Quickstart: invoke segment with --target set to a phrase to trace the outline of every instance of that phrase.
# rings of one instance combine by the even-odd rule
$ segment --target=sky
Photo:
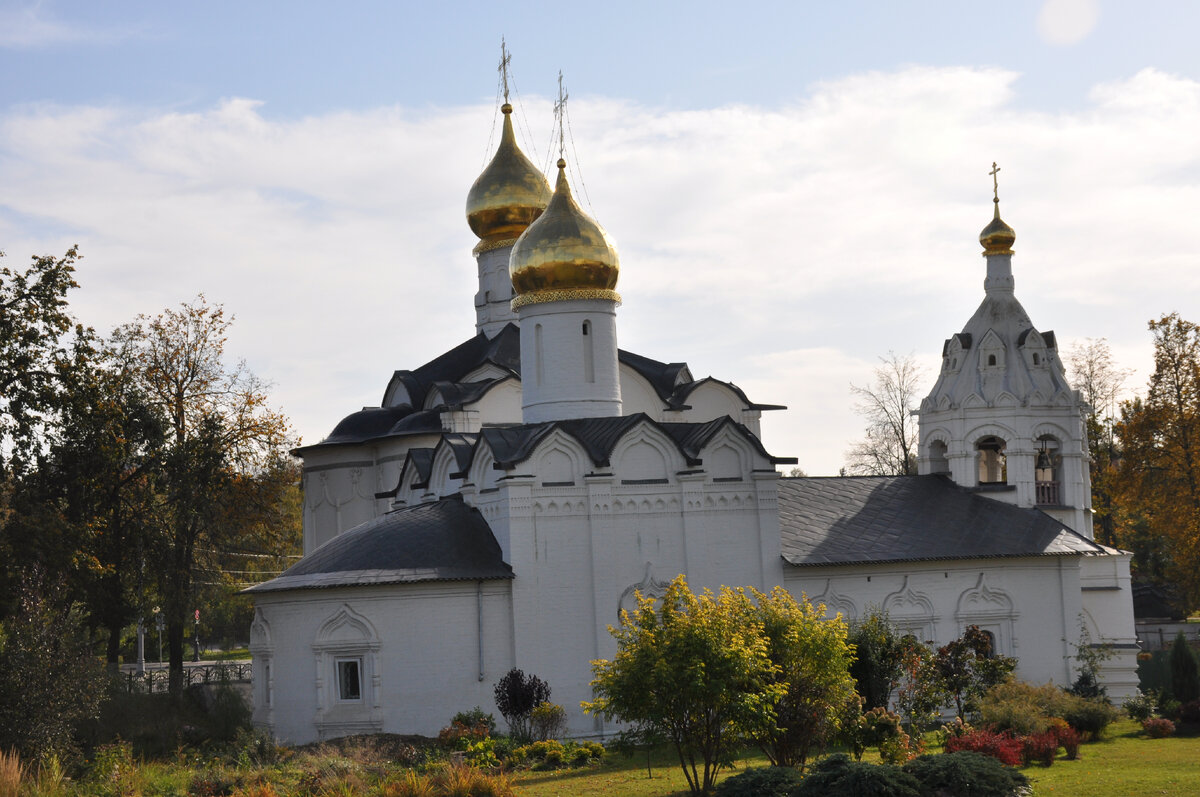
[[[83,254],[70,306],[79,320],[101,331],[204,295],[236,317],[227,348],[261,377],[305,444],[319,442],[346,413],[379,403],[393,370],[416,367],[474,334],[475,240],[464,219],[465,195],[495,148],[500,40],[509,46],[520,140],[535,164],[549,165],[559,70],[568,91],[570,158],[575,193],[615,240],[621,257],[618,335],[622,348],[736,383],[756,402],[790,407],[763,417],[764,444],[814,476],[836,474],[863,427],[849,388],[870,384],[881,356],[915,356],[931,388],[944,339],[961,329],[984,295],[978,233],[992,218],[992,162],[998,162],[1002,216],[1018,232],[1013,262],[1017,295],[1040,331],[1054,330],[1063,352],[1088,339],[1106,338],[1134,391],[1142,391],[1153,365],[1147,321],[1173,311],[1200,322],[1200,267],[1194,210],[1200,202],[1200,4],[1185,2],[753,2],[457,3],[31,2],[0,0],[0,247],[10,268],[78,243]]]

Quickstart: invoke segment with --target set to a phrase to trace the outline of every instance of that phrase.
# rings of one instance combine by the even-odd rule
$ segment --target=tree
[[[854,475],[915,475],[917,471],[918,428],[912,414],[919,406],[922,370],[911,354],[903,358],[890,351],[888,356],[879,358],[882,365],[874,370],[874,384],[864,387],[851,385],[851,394],[856,400],[855,409],[867,422],[864,438],[851,446],[847,453],[847,471]]]
[[[849,632],[849,642],[854,646],[855,657],[850,666],[850,673],[856,682],[858,694],[863,698],[863,711],[879,708],[888,708],[892,694],[901,681],[906,642],[891,624],[886,612],[877,606],[868,608],[862,619],[852,625]]]
[[[1015,668],[1016,660],[995,654],[992,639],[976,625],[969,625],[961,637],[938,649],[931,662],[933,672],[938,680],[940,688],[953,702],[958,718],[964,718],[964,712],[991,687],[1004,681]]]
[[[530,719],[535,709],[540,705],[550,700],[551,690],[546,682],[534,675],[526,676],[522,670],[514,667],[498,681],[494,689],[494,697],[497,708],[508,723],[511,735],[522,744],[531,740]]]
[[[156,541],[155,558],[159,590],[166,618],[172,690],[181,689],[185,629],[204,583],[203,572],[221,571],[220,552],[231,546],[236,547],[247,530],[269,528],[262,520],[276,515],[294,475],[286,457],[290,426],[284,416],[268,406],[264,385],[241,361],[229,366],[224,353],[231,322],[220,305],[209,305],[203,297],[151,318],[142,316],[115,331],[113,342],[149,403],[165,417],[167,436],[162,455],[161,532]]]
[[[17,750],[24,758],[35,759],[50,754],[60,754],[70,749],[74,730],[81,721],[97,716],[104,693],[104,674],[97,660],[92,654],[79,605],[71,603],[62,581],[48,581],[40,569],[33,569],[23,580],[18,590],[18,610],[0,631],[0,750]]]
[[[1066,359],[1071,382],[1080,393],[1087,406],[1085,425],[1088,443],[1093,515],[1097,540],[1108,545],[1116,545],[1116,499],[1119,483],[1116,465],[1119,460],[1119,449],[1114,429],[1118,413],[1118,401],[1124,389],[1124,382],[1132,372],[1116,365],[1106,339],[1088,338],[1085,343],[1073,345],[1068,351]]]
[[[761,623],[768,647],[768,656],[776,669],[774,681],[787,689],[775,705],[776,722],[757,738],[772,765],[804,769],[810,751],[828,742],[838,731],[848,703],[857,700],[849,669],[853,651],[847,640],[847,626],[840,616],[826,620],[824,606],[815,607],[806,599],[798,601],[780,586],[766,594],[750,589],[755,604],[750,618]]]
[[[1181,630],[1174,639],[1170,652],[1170,661],[1172,692],[1176,700],[1186,703],[1200,699],[1200,676],[1195,655],[1188,644]]]
[[[1172,313],[1149,323],[1155,346],[1155,367],[1145,399],[1124,403],[1116,432],[1121,447],[1120,480],[1122,487],[1119,503],[1123,520],[1118,535],[1123,544],[1127,538],[1140,543],[1145,550],[1137,564],[1143,569],[1157,558],[1165,562],[1164,572],[1156,576],[1178,583],[1190,607],[1200,603],[1200,327]]]
[[[776,678],[778,668],[771,662],[762,624],[744,592],[723,588],[716,597],[709,591],[693,595],[682,575],[673,580],[658,603],[639,595],[636,613],[622,612],[620,625],[612,630],[619,646],[614,659],[593,661],[593,701],[583,703],[585,712],[658,730],[674,748],[693,795],[711,791],[718,769],[731,763],[732,753],[742,739],[758,737],[774,724],[774,707],[787,690]]]
[[[55,362],[66,354],[62,341],[75,325],[67,310],[67,292],[77,286],[73,277],[75,261],[81,257],[74,246],[62,257],[36,256],[27,271],[15,271],[7,267],[0,268],[0,478],[27,467],[38,445],[38,432],[42,419],[55,407],[59,384],[56,378]]]

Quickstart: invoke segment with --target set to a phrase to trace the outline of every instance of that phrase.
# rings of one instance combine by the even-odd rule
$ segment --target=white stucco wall
[[[492,692],[495,682],[513,666],[510,581],[453,582],[269,593],[256,596],[256,624],[270,629],[252,648],[255,672],[254,721],[287,743],[299,744],[349,733],[390,732],[436,735],[455,712],[477,706],[494,711]],[[361,657],[364,664],[363,700],[346,703],[336,700],[336,677],[332,664],[338,657]],[[350,621],[330,639],[322,638],[322,627],[346,612]],[[358,636],[354,620],[369,630]],[[265,674],[269,663],[272,676],[267,690]]]

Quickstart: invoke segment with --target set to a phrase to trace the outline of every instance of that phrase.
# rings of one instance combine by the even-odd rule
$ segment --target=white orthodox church
[[[467,220],[477,237],[476,336],[419,367],[392,373],[379,405],[346,416],[323,441],[297,450],[304,463],[304,559],[278,577],[248,590],[257,605],[252,630],[254,722],[293,744],[365,731],[434,734],[457,712],[477,705],[494,712],[493,684],[514,665],[547,680],[575,735],[600,735],[613,729],[579,709],[590,698],[591,660],[612,657],[616,646],[608,630],[637,591],[654,596],[678,573],[694,588],[751,585],[766,591],[779,584],[853,620],[874,605],[923,640],[944,645],[973,623],[990,633],[999,652],[1019,659],[1017,675],[1032,682],[1072,682],[1077,644],[1090,640],[1116,651],[1101,673],[1111,697],[1122,699],[1137,687],[1129,555],[1092,541],[1087,453],[1080,395],[1067,384],[1052,332],[1038,332],[1014,295],[1012,230],[996,215],[980,236],[986,263],[983,303],[944,345],[941,377],[920,408],[920,477],[782,479],[775,466],[795,461],[771,456],[760,439],[760,414],[783,407],[754,403],[733,384],[617,348],[618,255],[608,236],[573,200],[561,159],[555,189],[518,149],[507,102],[498,152],[467,195]]]

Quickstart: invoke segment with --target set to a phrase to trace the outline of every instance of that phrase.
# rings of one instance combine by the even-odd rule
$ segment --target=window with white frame
[[[338,700],[344,702],[357,702],[362,700],[362,659],[358,657],[351,658],[339,658],[335,659]]]

